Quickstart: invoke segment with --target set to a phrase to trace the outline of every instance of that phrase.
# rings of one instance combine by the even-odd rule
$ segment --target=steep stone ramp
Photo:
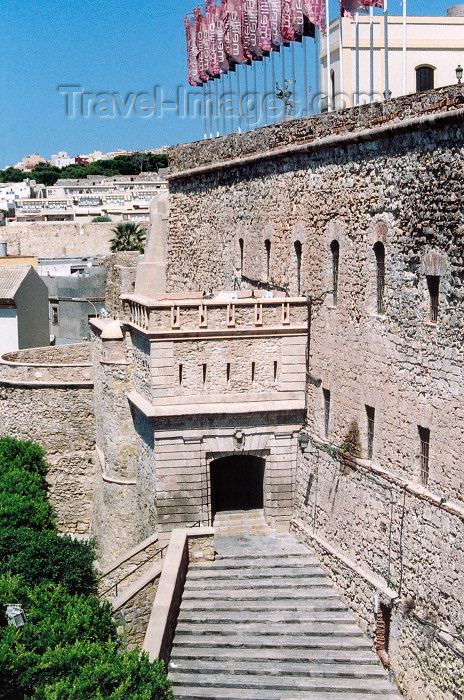
[[[220,530],[230,533],[215,540],[218,556],[215,562],[190,565],[173,646],[169,671],[175,698],[215,698],[219,700],[233,698],[280,700],[307,698],[314,700],[356,700],[374,698],[385,700],[398,700],[400,696],[380,664],[371,646],[314,556],[290,535],[280,535],[271,531],[265,535],[233,535],[237,525],[232,519],[229,525],[222,520]],[[253,515],[255,529],[258,517]]]

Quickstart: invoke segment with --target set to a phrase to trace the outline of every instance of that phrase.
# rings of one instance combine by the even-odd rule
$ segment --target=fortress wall
[[[250,285],[249,279],[267,280],[266,240],[271,241],[270,280],[296,294],[298,266],[295,241],[302,243],[301,291],[313,297],[307,419],[311,442],[298,470],[295,515],[303,525],[399,594],[392,623],[397,637],[391,640],[391,661],[403,688],[412,699],[427,697],[426,684],[433,684],[435,700],[453,698],[447,674],[424,646],[424,639],[438,628],[458,635],[464,622],[457,606],[463,595],[464,551],[462,518],[456,515],[464,499],[464,475],[461,456],[464,427],[463,393],[464,385],[462,344],[464,321],[462,310],[464,229],[462,216],[464,191],[461,175],[464,165],[463,88],[458,86],[376,105],[172,149],[171,216],[168,240],[167,278],[169,291],[233,288],[234,284]],[[400,486],[392,490],[353,469],[343,474],[339,463],[327,453],[343,445],[351,421],[359,423],[362,456],[377,469],[391,472]],[[346,594],[350,605],[373,635],[375,585],[363,599],[354,592],[363,588],[362,578],[355,573]],[[380,243],[385,247],[384,312],[377,309],[377,262],[373,246]],[[428,484],[422,487],[420,427],[431,432]],[[431,322],[428,277],[440,278],[438,323]],[[333,299],[333,240],[339,244],[338,299]],[[372,461],[368,457],[367,406],[375,409]],[[343,588],[341,559],[331,555],[325,563]],[[417,619],[406,615],[405,600],[417,601]],[[447,648],[453,660],[449,667],[462,667],[462,657]],[[326,429],[324,392],[330,392],[330,410]],[[417,486],[408,492],[405,505],[403,483]],[[239,238],[244,242],[243,265],[240,259]],[[441,502],[453,504],[449,513],[443,510]],[[421,497],[421,489],[431,495],[429,502]],[[433,628],[420,620],[434,620]]]
[[[93,402],[93,384],[89,359],[89,347],[80,345],[63,348],[30,349],[4,355],[0,367],[0,435],[35,441],[44,447],[50,468],[48,476],[51,500],[56,512],[60,531],[89,534],[90,530],[92,492],[95,469],[94,452],[95,438]]]
[[[106,255],[110,253],[109,241],[113,236],[110,229],[114,227],[114,222],[83,223],[82,222],[16,222],[2,228],[1,235],[1,240],[7,242],[9,254],[34,255],[43,258]]]

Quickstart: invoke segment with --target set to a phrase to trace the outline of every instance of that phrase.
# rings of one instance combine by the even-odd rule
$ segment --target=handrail
[[[107,589],[98,595],[99,600],[100,599],[107,596],[108,592],[115,589],[115,594],[114,598],[118,596],[118,586],[125,580],[131,576],[143,566],[151,561],[156,557],[164,552],[168,547],[169,543],[157,550],[150,556],[146,559],[140,563],[133,569],[129,572],[120,578],[113,584]],[[187,526],[188,528],[201,527],[201,521],[199,520],[192,524]],[[108,574],[104,574],[99,578],[99,582],[103,580]],[[161,555],[161,560],[163,557]]]

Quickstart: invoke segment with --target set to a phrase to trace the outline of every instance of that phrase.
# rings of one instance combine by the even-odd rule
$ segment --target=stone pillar
[[[91,323],[94,333],[95,401],[97,468],[93,508],[93,530],[99,542],[100,563],[104,566],[138,542],[137,526],[135,518],[137,496],[136,487],[136,444],[132,417],[127,395],[129,389],[131,374],[131,367],[126,358],[123,335],[119,321],[96,319]]]
[[[138,264],[135,288],[135,293],[147,297],[166,292],[166,244],[169,215],[169,194],[166,190],[154,198],[150,208],[150,224],[146,244],[145,252]]]

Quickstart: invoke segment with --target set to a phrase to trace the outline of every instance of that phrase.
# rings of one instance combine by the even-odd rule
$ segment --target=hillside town
[[[195,133],[182,122],[182,134],[167,147],[92,152],[71,157],[64,149],[47,159],[33,153],[0,171],[0,700],[181,700],[241,698],[245,700],[464,700],[464,215],[464,3],[435,14],[412,16],[404,0],[398,14],[386,0],[207,0],[205,7],[174,11],[187,54],[182,69],[201,106]],[[221,109],[230,96],[244,105],[251,90],[272,97],[274,108],[252,125],[241,108]]]

